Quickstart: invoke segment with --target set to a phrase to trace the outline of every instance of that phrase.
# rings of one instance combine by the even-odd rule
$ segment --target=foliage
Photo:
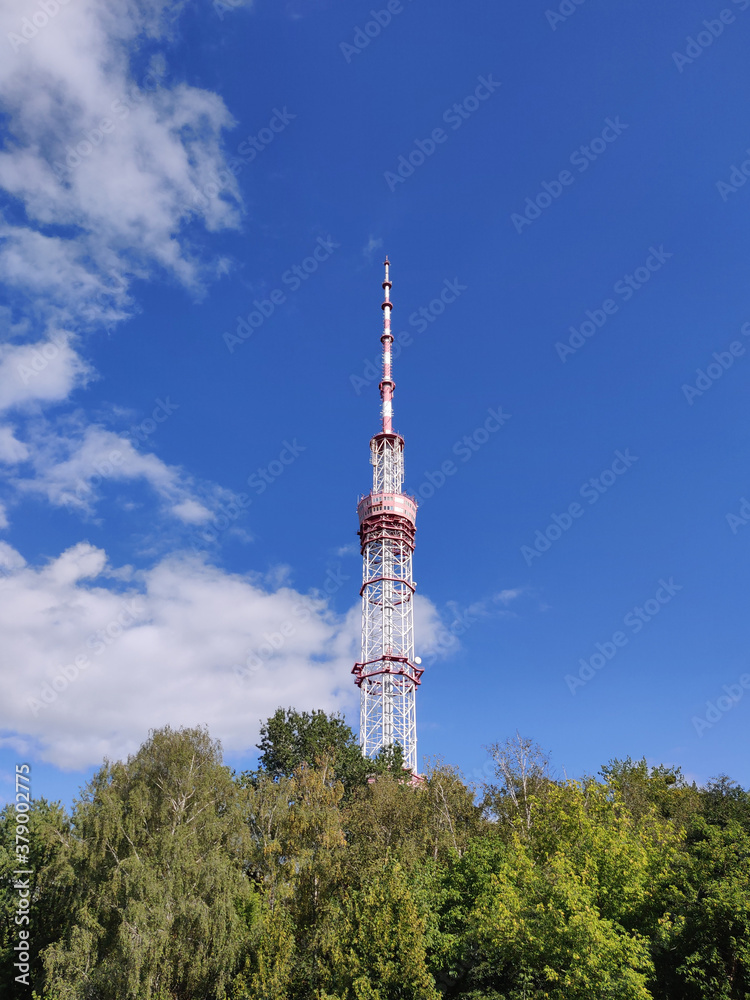
[[[220,994],[234,966],[248,932],[243,913],[253,891],[242,870],[243,844],[246,834],[231,773],[221,762],[221,747],[202,729],[174,731],[168,728],[154,733],[137,754],[124,763],[106,763],[93,778],[74,812],[72,830],[65,844],[66,862],[75,887],[70,911],[60,939],[47,950],[45,958],[49,988],[63,1000],[94,997],[104,1000],[156,1000]]]
[[[19,876],[13,874],[19,867],[15,853],[16,820],[13,806],[7,806],[0,814],[0,996],[11,996],[15,993],[13,947],[18,941],[17,932],[19,928],[15,923],[17,900],[13,885],[18,879],[29,882],[33,925],[28,928],[33,934],[33,947],[30,951],[32,984],[41,984],[42,976],[41,952],[56,940],[71,903],[72,880],[62,860],[62,848],[69,830],[69,820],[60,804],[40,799],[32,802],[29,812],[28,833],[29,844],[28,863],[22,867],[32,874]]]
[[[253,784],[267,777],[277,780],[284,777],[289,778],[301,765],[314,766],[324,758],[343,787],[346,798],[355,788],[365,786],[369,778],[375,775],[392,774],[405,778],[403,750],[400,745],[383,748],[373,761],[364,757],[353,731],[339,714],[329,715],[322,711],[299,712],[291,708],[280,708],[261,725],[261,734],[259,766],[257,770],[245,772],[240,779],[245,784]]]
[[[351,731],[339,716],[279,709],[263,726],[259,768],[235,778],[222,763],[221,750],[204,729],[159,730],[125,763],[104,762],[69,816],[60,806],[36,801],[29,815],[33,926],[32,972],[36,1000],[439,1000],[739,1000],[750,995],[750,794],[724,775],[699,788],[675,769],[627,759],[609,761],[597,777],[563,781],[552,776],[545,752],[521,735],[491,746],[496,778],[484,787],[480,803],[456,770],[437,760],[416,780],[404,767],[400,748],[390,748],[376,761],[364,760]],[[13,814],[0,812],[0,994],[13,996]]]

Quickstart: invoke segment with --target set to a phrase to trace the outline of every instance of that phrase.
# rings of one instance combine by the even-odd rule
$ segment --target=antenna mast
[[[373,467],[373,485],[370,493],[360,498],[358,506],[359,532],[363,561],[361,662],[356,663],[352,671],[360,691],[360,745],[365,756],[373,758],[382,747],[400,744],[403,748],[405,763],[413,772],[417,773],[416,693],[423,671],[414,655],[413,600],[415,589],[412,572],[416,525],[417,500],[401,492],[404,476],[404,439],[393,430],[393,397],[395,386],[392,375],[391,291],[390,264],[386,256],[383,310],[383,375],[380,384],[382,428],[370,441],[370,460]]]

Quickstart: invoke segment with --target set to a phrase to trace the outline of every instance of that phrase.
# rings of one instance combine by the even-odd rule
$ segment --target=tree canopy
[[[723,774],[699,789],[674,768],[649,766],[645,760],[611,760],[594,776],[574,781],[553,776],[546,753],[520,734],[489,747],[496,775],[480,789],[468,786],[456,769],[435,760],[417,782],[405,771],[398,747],[371,762],[363,758],[352,731],[341,717],[280,708],[262,727],[258,769],[236,777],[223,763],[221,747],[205,729],[157,730],[127,762],[104,762],[69,814],[58,804],[34,801],[28,816],[32,919],[31,977],[36,996],[45,1000],[460,1000],[738,1000],[750,997],[750,794]],[[14,813],[10,806],[0,814],[0,993],[18,996],[14,979]]]

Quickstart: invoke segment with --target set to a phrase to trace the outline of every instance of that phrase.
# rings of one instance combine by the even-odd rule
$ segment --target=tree
[[[253,891],[243,872],[245,830],[231,773],[222,763],[221,747],[202,729],[173,730],[168,727],[154,732],[138,752],[124,763],[106,762],[87,787],[73,814],[72,832],[65,847],[75,886],[69,919],[59,940],[46,951],[45,962],[50,987],[64,1000],[96,996],[102,1000],[157,1000],[220,996],[236,966],[248,936],[245,914]]]
[[[725,775],[721,775],[711,780],[701,794],[702,809],[707,822],[718,825],[725,825],[733,820],[741,824],[747,832],[750,832],[750,794],[729,777]]]
[[[243,776],[245,783],[256,781],[268,774],[273,778],[290,777],[301,764],[313,766],[324,757],[329,763],[333,780],[341,782],[347,798],[354,788],[365,785],[369,777],[376,774],[403,772],[403,749],[399,746],[383,748],[374,761],[364,757],[354,734],[341,715],[316,710],[311,713],[280,708],[261,725],[261,740],[257,747],[261,750],[258,770],[246,772]]]
[[[18,941],[19,926],[15,923],[18,901],[17,893],[13,886],[19,880],[29,883],[31,923],[29,927],[33,944],[30,950],[30,982],[41,990],[43,975],[41,956],[44,949],[56,940],[69,912],[72,886],[72,880],[62,859],[62,850],[71,823],[60,803],[49,803],[44,798],[32,801],[28,814],[28,852],[25,856],[27,863],[20,866],[15,853],[16,816],[13,806],[7,806],[0,813],[0,995],[11,996],[19,992],[15,979],[18,970],[13,967],[15,956],[12,948]],[[32,874],[14,875],[19,868],[24,868]]]
[[[678,995],[683,1000],[744,1000],[750,993],[750,836],[736,820],[715,826],[698,817],[688,834],[687,851],[674,867],[666,912],[661,920],[656,943],[656,959],[660,988],[653,995],[666,999]]]
[[[515,737],[506,740],[504,744],[496,743],[487,748],[493,760],[498,783],[485,783],[483,804],[489,814],[499,820],[520,819],[528,832],[532,826],[532,797],[540,795],[550,779],[549,757],[532,739],[523,737],[517,732]]]
[[[590,996],[622,1000],[647,1000],[653,967],[643,926],[648,924],[655,890],[679,843],[668,820],[636,823],[619,800],[610,797],[607,787],[590,782],[545,785],[543,798],[528,797],[529,813],[524,809],[509,817],[510,828],[501,835],[476,839],[466,853],[446,872],[444,901],[440,918],[442,938],[434,952],[432,968],[449,997],[492,995],[492,990],[508,1000],[552,998],[559,1000],[589,1000]]]
[[[679,767],[668,767],[663,765],[649,766],[645,758],[635,762],[629,757],[624,760],[613,759],[601,769],[600,773],[609,787],[621,797],[624,804],[636,819],[656,808],[661,816],[674,819],[680,826],[685,826],[701,806],[700,795],[695,784],[688,785]]]
[[[432,975],[427,971],[423,921],[410,891],[406,874],[399,862],[387,858],[362,873],[358,886],[346,894],[337,912],[338,919],[331,922],[328,943],[331,980],[329,987],[342,1000],[439,1000]]]

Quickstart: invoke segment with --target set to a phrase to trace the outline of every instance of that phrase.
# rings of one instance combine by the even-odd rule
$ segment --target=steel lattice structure
[[[398,744],[402,745],[406,766],[417,772],[416,693],[423,671],[414,655],[413,600],[415,589],[412,572],[416,525],[417,500],[401,492],[404,476],[404,439],[392,429],[392,400],[395,386],[392,376],[391,287],[389,261],[386,257],[383,310],[383,376],[379,386],[382,403],[382,429],[370,441],[370,460],[373,467],[373,488],[368,495],[361,497],[358,505],[359,531],[363,560],[361,661],[352,670],[360,690],[360,744],[366,757],[374,757],[381,747]]]

